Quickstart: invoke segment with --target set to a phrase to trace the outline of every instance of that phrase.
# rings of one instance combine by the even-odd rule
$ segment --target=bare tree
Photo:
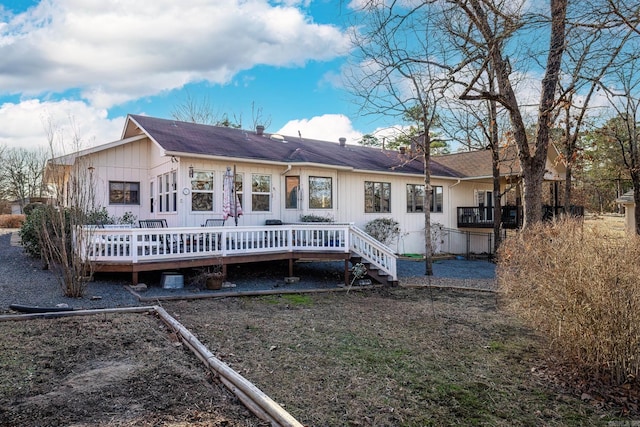
[[[524,227],[542,219],[542,189],[554,109],[557,103],[557,88],[562,60],[566,45],[566,32],[567,0],[550,0],[548,17],[536,15],[526,16],[523,12],[524,2],[516,3],[511,1],[493,0],[451,0],[445,13],[449,22],[455,22],[459,25],[450,34],[463,58],[450,77],[465,87],[460,97],[464,100],[493,100],[508,111],[523,175],[523,189]],[[537,114],[537,123],[533,144],[529,139],[521,101],[517,98],[512,79],[512,63],[525,66],[524,60],[509,57],[509,53],[518,54],[517,50],[509,49],[514,38],[523,27],[530,31],[532,27],[526,28],[526,23],[547,29],[550,35],[548,49],[545,49],[542,81]],[[497,83],[492,90],[481,83],[481,77],[492,72]]]
[[[624,165],[628,171],[632,182],[635,207],[635,224],[636,234],[640,235],[640,71],[638,67],[640,63],[636,57],[630,58],[625,67],[616,71],[617,82],[616,86],[603,86],[616,115],[600,130],[603,135],[616,144],[621,154]],[[615,82],[609,81],[611,85]]]
[[[470,150],[491,149],[491,157],[493,192],[493,225],[494,249],[496,253],[501,241],[501,231],[502,197],[509,187],[502,191],[500,179],[501,168],[511,166],[513,169],[513,159],[504,156],[509,151],[509,147],[504,143],[507,126],[504,122],[505,111],[493,99],[476,102],[453,99],[448,101],[449,113],[447,117],[448,125],[444,127],[450,134],[452,138]],[[488,91],[494,91],[495,78],[490,67],[484,80]]]
[[[194,97],[188,92],[185,100],[175,106],[171,114],[174,119],[181,121],[203,124],[236,128],[242,128],[242,114],[237,115],[233,113],[231,118],[227,112],[214,111],[214,106],[207,95],[200,98]],[[252,101],[251,108],[252,129],[256,129],[257,125],[262,125],[265,129],[269,127],[271,123],[271,117],[264,115],[263,107],[257,107]]]
[[[556,123],[562,133],[559,143],[563,147],[562,160],[566,168],[566,174],[564,194],[564,213],[570,213],[572,201],[573,169],[581,158],[581,138],[590,117],[598,117],[588,113],[594,108],[591,103],[604,79],[618,67],[620,60],[626,61],[624,52],[636,34],[636,30],[628,27],[617,18],[616,11],[606,7],[608,5],[597,3],[591,7],[587,7],[573,13],[569,20],[571,27],[567,34],[567,50],[563,63],[563,77],[559,82],[559,100],[556,113]]]
[[[39,230],[39,238],[42,258],[47,266],[55,271],[66,296],[73,297],[80,297],[84,294],[87,284],[93,273],[93,263],[89,252],[92,235],[82,230],[89,212],[95,209],[95,203],[90,166],[84,158],[78,155],[83,144],[72,117],[70,121],[72,132],[72,140],[67,142],[58,126],[49,118],[43,125],[48,142],[51,156],[46,168],[48,183],[55,193],[55,204],[49,204],[45,206]],[[69,154],[55,157],[57,153],[70,153]]]
[[[430,170],[431,146],[433,132],[438,123],[438,105],[445,97],[448,84],[447,69],[442,62],[431,59],[447,57],[446,51],[437,43],[438,39],[427,37],[437,30],[437,24],[428,13],[420,13],[428,4],[420,4],[413,8],[405,8],[393,2],[368,1],[356,15],[364,25],[356,28],[366,28],[365,32],[354,31],[352,39],[356,49],[354,56],[357,63],[348,77],[348,86],[362,106],[362,113],[385,114],[401,120],[407,117],[415,117],[423,134],[414,140],[418,149],[408,157],[398,156],[398,164],[421,157],[424,169],[425,197],[424,201],[425,275],[433,275],[432,263],[433,249],[432,245],[430,208],[432,195]]]
[[[4,198],[12,198],[20,202],[21,208],[24,208],[25,201],[29,198],[38,197],[43,197],[45,193],[45,187],[43,183],[43,172],[47,156],[45,151],[41,149],[29,150],[22,148],[9,148],[3,150],[1,158],[4,166],[0,174],[0,190]]]

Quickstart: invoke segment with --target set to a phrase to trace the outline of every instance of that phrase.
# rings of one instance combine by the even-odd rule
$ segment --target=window
[[[150,200],[150,213],[153,213],[154,211],[154,183],[152,180],[150,183],[150,190],[149,194]]]
[[[432,186],[430,212],[443,212],[443,186]]]
[[[384,212],[390,212],[391,184],[386,182],[377,182],[365,181],[365,213]]]
[[[407,212],[411,213],[414,212],[424,212],[424,206],[425,186],[416,184],[407,184]]]
[[[271,191],[271,175],[262,175],[254,174],[252,177],[251,198],[252,202],[252,211],[257,212],[266,212],[270,211]]]
[[[240,173],[236,173],[235,176],[235,183],[234,185],[235,189],[235,193],[239,202],[241,207],[243,207],[243,175]]]
[[[194,171],[193,176],[191,179],[191,211],[213,211],[214,189],[214,173],[205,171]]]
[[[175,171],[173,172],[158,176],[158,212],[175,212],[177,207],[177,175]]]
[[[139,205],[139,190],[140,186],[139,182],[109,181],[109,203],[112,204],[135,205]]]
[[[288,209],[299,209],[299,198],[300,180],[300,176],[285,176],[286,193],[285,208]]]
[[[332,208],[332,178],[328,177],[309,177],[309,209],[328,209]]]

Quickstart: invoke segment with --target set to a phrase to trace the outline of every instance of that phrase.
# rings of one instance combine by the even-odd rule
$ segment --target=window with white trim
[[[114,205],[120,204],[125,205],[139,205],[140,203],[139,195],[140,183],[138,182],[109,181],[109,204]]]
[[[214,172],[208,171],[194,171],[191,180],[191,210],[197,212],[213,211],[214,207]]]
[[[177,173],[175,171],[158,176],[158,212],[176,212],[177,208]]]
[[[271,211],[270,201],[271,202],[271,175],[252,174],[252,181],[251,193],[252,209],[253,212],[267,212]]]
[[[309,209],[331,209],[333,204],[332,201],[332,177],[315,177],[311,176],[309,179]]]

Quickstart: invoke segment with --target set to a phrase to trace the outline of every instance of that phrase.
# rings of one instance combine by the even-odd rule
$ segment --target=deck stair
[[[352,254],[350,261],[352,267],[358,263],[362,263],[366,268],[367,273],[366,277],[380,284],[387,286],[398,286],[398,278],[395,279],[387,273],[377,268],[359,256]]]

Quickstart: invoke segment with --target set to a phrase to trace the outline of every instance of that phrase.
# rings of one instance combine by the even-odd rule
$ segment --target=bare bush
[[[581,221],[566,220],[547,225],[537,225],[506,240],[500,249],[497,273],[499,288],[508,308],[520,315],[549,338],[553,349],[576,368],[619,384],[637,377],[640,370],[640,288],[637,281],[640,276],[640,241],[637,237],[617,238],[595,229],[583,229]]]
[[[6,214],[4,215],[0,215],[0,228],[20,228],[25,220],[25,215],[19,214],[12,214],[10,215]]]

